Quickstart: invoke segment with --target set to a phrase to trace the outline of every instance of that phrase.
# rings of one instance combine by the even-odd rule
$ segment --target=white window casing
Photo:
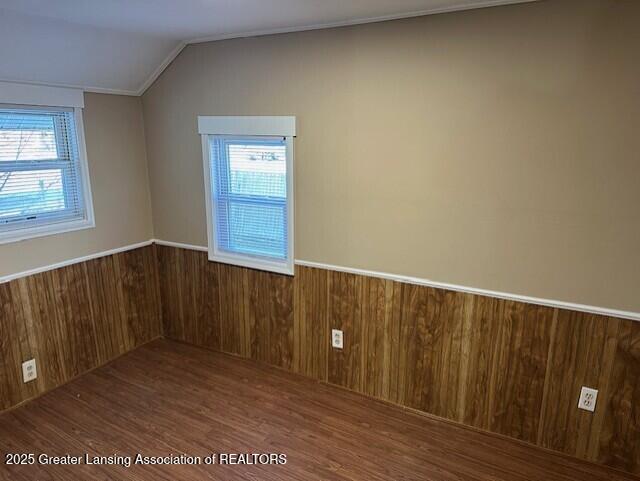
[[[83,94],[80,90],[0,82],[0,244],[94,227],[95,225],[84,134],[82,110]]]
[[[202,136],[203,162],[205,185],[209,260],[290,275],[294,274],[294,184],[293,179],[294,161],[293,138],[295,134],[295,117],[202,117],[198,118],[199,132]]]

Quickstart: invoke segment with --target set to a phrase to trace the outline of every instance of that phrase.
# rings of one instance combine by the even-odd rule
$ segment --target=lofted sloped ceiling
[[[219,39],[346,25],[451,11],[527,2],[536,0],[90,0],[0,0],[0,80],[4,80],[79,87],[89,91],[141,95],[186,44]]]

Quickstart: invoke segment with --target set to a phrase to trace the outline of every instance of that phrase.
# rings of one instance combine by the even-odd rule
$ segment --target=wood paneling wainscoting
[[[42,394],[149,341],[161,336],[162,331],[158,276],[155,245],[94,259],[0,284],[0,411]],[[37,360],[38,379],[26,384],[22,382],[21,362],[32,358]]]
[[[162,335],[169,338],[255,360],[420,411],[640,475],[640,322],[420,286],[372,277],[298,266],[295,278],[210,262],[206,253],[165,246],[148,246],[17,279],[0,285],[0,411],[37,396],[136,347]],[[576,409],[581,385],[599,389],[597,409],[593,414]],[[21,362],[36,357],[39,375],[35,382],[22,384]],[[344,350],[331,349],[329,333],[332,328],[344,330]]]
[[[295,278],[208,262],[207,253],[157,245],[164,328],[166,337],[249,358],[447,419],[631,472],[640,475],[640,323],[631,321],[321,269],[296,266]],[[595,414],[576,409],[581,385],[600,390]],[[344,350],[331,349],[329,333],[333,327],[344,331]]]

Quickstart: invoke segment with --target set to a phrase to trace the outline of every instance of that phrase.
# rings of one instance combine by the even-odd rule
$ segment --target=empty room
[[[640,481],[640,0],[0,0],[0,481]]]

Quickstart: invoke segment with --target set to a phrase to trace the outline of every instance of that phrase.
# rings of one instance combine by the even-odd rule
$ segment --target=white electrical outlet
[[[594,412],[596,405],[598,390],[586,387],[582,387],[582,388],[578,404],[578,408],[581,409],[592,412]]]
[[[26,383],[33,381],[37,378],[37,374],[36,359],[31,359],[22,363],[23,378],[23,382]]]
[[[332,347],[335,348],[339,349],[343,349],[343,331],[335,329],[332,329]]]

